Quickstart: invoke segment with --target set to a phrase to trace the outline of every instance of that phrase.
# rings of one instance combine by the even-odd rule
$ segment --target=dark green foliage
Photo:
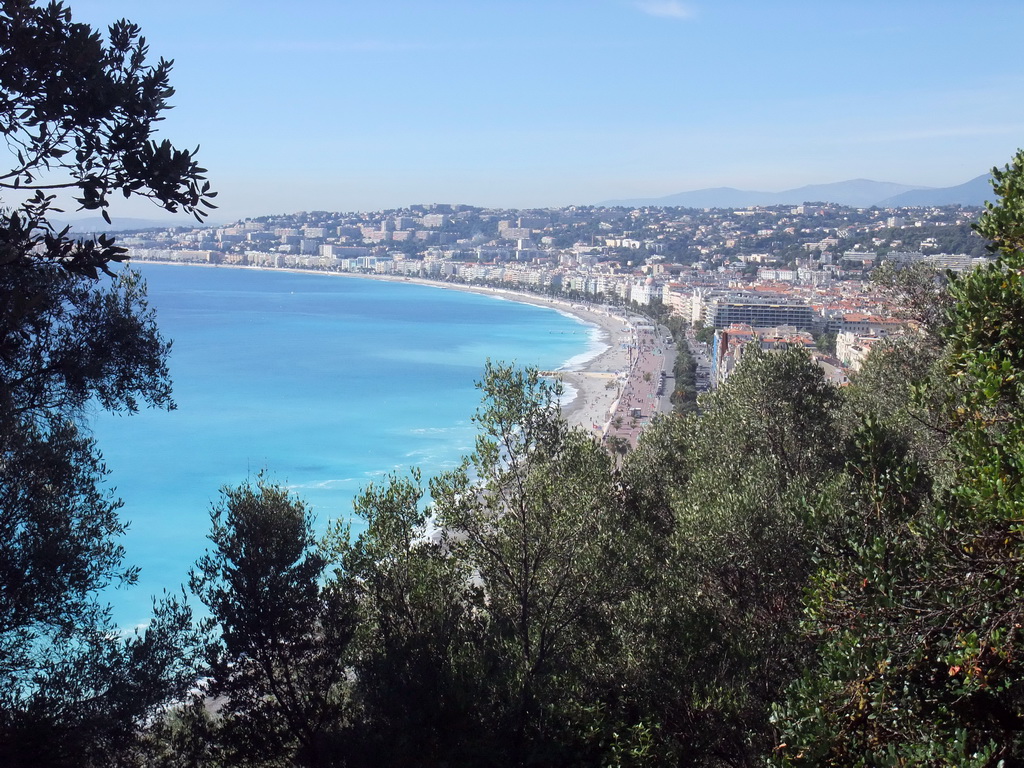
[[[230,764],[273,764],[282,759],[306,766],[330,765],[346,706],[343,687],[346,678],[344,652],[354,627],[351,595],[344,581],[322,584],[329,561],[313,535],[312,521],[301,502],[289,496],[287,491],[260,478],[256,483],[223,490],[223,500],[211,510],[213,548],[196,564],[189,586],[208,609],[216,634],[207,652],[209,682],[206,691],[217,707],[213,739]]]
[[[119,503],[97,488],[104,473],[91,444],[70,422],[56,424],[46,437],[31,429],[3,434],[0,467],[0,582],[4,585],[0,593],[0,653],[4,660],[4,676],[31,678],[38,664],[33,661],[38,637],[60,633],[102,612],[95,593],[110,582],[133,579],[133,571],[121,568],[122,548],[114,542],[124,528],[117,514]],[[92,531],[91,536],[77,536],[81,530]],[[13,680],[4,687],[18,688]]]
[[[478,702],[485,727],[493,733],[492,760],[499,764],[573,764],[581,748],[579,723],[590,720],[614,645],[609,645],[615,609],[628,596],[631,573],[627,566],[632,534],[615,501],[610,458],[585,432],[569,430],[560,418],[554,400],[557,390],[538,378],[536,371],[523,372],[500,366],[489,366],[481,384],[485,402],[475,419],[482,429],[469,464],[432,484],[438,520],[451,534],[451,552],[480,577],[481,589],[475,609],[487,622],[483,642],[488,677],[485,698]]]
[[[765,481],[784,489],[789,483],[819,475],[836,462],[834,450],[827,447],[834,442],[833,417],[841,396],[803,349],[791,348],[777,352],[763,352],[753,345],[742,361],[742,372],[702,402],[701,427],[709,436],[702,458],[706,469],[732,462],[721,470],[735,475],[746,474],[745,465],[766,462],[771,471]]]
[[[0,176],[0,188],[37,193],[17,213],[1,217],[0,264],[19,259],[26,253],[22,243],[26,240],[45,246],[37,258],[60,263],[72,272],[93,277],[111,261],[123,260],[123,251],[104,239],[97,247],[70,244],[64,232],[55,236],[45,219],[52,202],[51,190],[71,190],[81,210],[99,210],[107,220],[110,194],[147,196],[169,211],[184,210],[202,220],[213,196],[192,151],[177,150],[166,140],[157,144],[151,134],[173,91],[169,84],[170,61],[160,60],[155,66],[147,63],[148,47],[138,27],[122,19],[111,26],[106,41],[88,25],[72,22],[70,11],[58,2],[39,7],[33,0],[3,0],[0,10],[0,127],[12,154],[10,170]]]
[[[8,429],[0,437],[0,765],[110,765],[135,748],[140,729],[172,696],[181,695],[193,680],[188,657],[182,650],[190,641],[190,613],[173,600],[164,600],[146,631],[124,639],[110,621],[108,609],[97,593],[107,585],[133,582],[136,570],[123,566],[123,550],[116,539],[125,529],[117,513],[120,503],[99,487],[105,472],[91,441],[71,422],[55,417],[39,427],[12,418],[6,421]]]
[[[623,468],[625,485],[638,514],[660,523],[661,535],[647,543],[661,562],[653,562],[649,590],[633,596],[633,649],[629,661],[637,678],[636,705],[644,708],[644,722],[659,724],[653,741],[663,760],[686,765],[752,764],[768,745],[767,724],[771,704],[799,669],[804,650],[796,635],[801,592],[811,570],[825,499],[832,496],[831,472],[837,460],[834,435],[839,396],[804,351],[793,349],[778,353],[752,352],[723,387],[703,399],[701,416],[663,420],[647,431]]]
[[[986,212],[975,228],[976,232],[990,242],[990,249],[1006,257],[1017,257],[1024,246],[1024,150],[1019,150],[1011,161],[1005,168],[992,168],[992,183],[994,191],[999,199],[996,203],[986,202]]]
[[[695,333],[695,337],[698,342],[707,344],[711,344],[714,338],[715,330],[714,326],[705,326],[697,329]]]
[[[691,413],[696,409],[697,391],[696,377],[697,363],[690,349],[688,338],[689,324],[679,318],[669,318],[666,323],[672,333],[676,348],[676,356],[673,368],[673,375],[674,387],[671,397],[676,413]]]
[[[212,196],[192,155],[151,139],[153,129],[167,105],[169,64],[146,65],[146,46],[135,26],[118,21],[105,43],[88,25],[74,24],[63,5],[11,0],[0,3],[0,128],[10,153],[8,170],[0,175],[8,206],[0,215],[0,752],[3,765],[111,765],[127,759],[139,747],[142,726],[193,680],[184,644],[191,617],[175,600],[163,600],[146,632],[127,638],[113,626],[98,592],[107,586],[134,582],[135,570],[122,564],[120,502],[101,489],[106,471],[84,425],[87,406],[134,412],[141,404],[172,407],[166,362],[169,346],[157,333],[140,279],[128,272],[113,277],[108,266],[125,256],[108,238],[75,243],[48,223],[55,190],[70,190],[81,208],[105,212],[111,194],[143,194],[169,209],[199,214]]]
[[[144,283],[128,270],[99,288],[86,278],[38,264],[27,258],[22,263],[0,265],[0,292],[11,298],[0,310],[0,419],[22,421],[45,431],[49,419],[77,419],[91,399],[106,409],[135,411],[141,403],[167,408],[172,403],[166,361],[170,345],[159,336],[153,314],[146,304]]]
[[[826,354],[831,355],[836,355],[836,348],[837,334],[829,332],[818,334],[815,338],[815,345],[817,349]]]
[[[872,373],[889,370],[886,380],[895,397],[870,379],[859,395],[862,418],[847,454],[846,472],[853,490],[844,506],[847,537],[835,556],[823,563],[808,601],[805,629],[819,644],[818,657],[776,712],[783,733],[777,753],[779,763],[807,765],[1020,765],[1024,747],[1024,671],[1020,659],[1024,573],[1020,569],[1024,547],[1020,531],[1024,453],[1019,380],[1022,370],[1020,247],[1019,219],[1022,166],[1019,155],[1011,169],[995,174],[995,186],[1003,201],[990,207],[977,228],[992,239],[1001,256],[996,263],[953,280],[932,321],[923,325],[938,336],[921,338],[922,352],[891,348]]]
[[[926,474],[908,456],[899,435],[868,418],[857,441],[857,453],[848,468],[854,480],[849,506],[850,523],[849,550],[820,571],[806,612],[806,630],[820,641],[819,661],[792,690],[790,700],[777,711],[784,728],[779,758],[785,763],[813,765],[992,765],[1021,753],[1021,670],[1015,659],[1021,588],[1008,565],[1018,559],[1016,539],[978,519],[980,509],[965,505],[948,492],[930,488]],[[966,477],[959,477],[960,489],[971,483]]]
[[[357,591],[358,627],[350,653],[356,684],[352,695],[360,712],[360,724],[349,737],[349,765],[414,765],[467,764],[473,761],[477,743],[488,738],[478,730],[482,680],[481,655],[482,623],[472,610],[479,592],[465,563],[448,555],[448,541],[440,531],[429,532],[430,509],[421,504],[423,493],[416,471],[408,478],[391,476],[385,484],[368,488],[355,501],[356,512],[367,521],[367,529],[343,555],[344,570]]]
[[[191,614],[176,601],[166,599],[155,607],[154,617],[146,631],[124,641],[117,641],[117,630],[108,624],[93,624],[88,633],[79,628],[61,635],[40,649],[34,660],[38,667],[30,683],[4,687],[0,700],[0,763],[6,766],[99,766],[129,764],[142,748],[140,737],[143,728],[161,713],[169,697],[183,696],[194,678],[190,657],[181,650],[192,643]]]
[[[110,585],[133,583],[136,571],[122,563],[124,551],[117,542],[125,527],[118,514],[120,502],[101,489],[107,472],[80,418],[88,403],[109,409],[135,411],[141,403],[170,406],[166,361],[169,345],[158,336],[139,278],[127,272],[104,288],[94,288],[88,278],[49,267],[27,256],[19,261],[0,264],[0,283],[7,300],[0,309],[0,725],[0,741],[7,745],[6,761],[14,764],[30,755],[39,763],[107,764],[117,745],[127,750],[142,720],[182,685],[180,660],[166,646],[182,636],[164,629],[177,619],[160,619],[143,638],[125,640],[116,633],[98,591]],[[58,727],[70,729],[64,738],[52,739],[41,735]],[[38,737],[45,741],[45,752],[32,741]],[[154,646],[159,633],[163,647]]]
[[[697,422],[692,416],[674,415],[657,419],[643,434],[636,448],[623,464],[622,471],[624,502],[633,514],[645,516],[660,535],[649,543],[655,546],[664,541],[674,531],[676,522],[674,504],[688,486],[693,470],[690,453]]]
[[[7,765],[107,765],[134,746],[140,727],[172,696],[182,694],[192,680],[187,656],[181,651],[189,636],[190,615],[174,601],[165,601],[145,632],[125,640],[119,636],[97,591],[108,585],[134,581],[135,571],[122,565],[123,550],[116,542],[124,527],[117,514],[120,503],[98,487],[104,473],[90,440],[82,436],[72,423],[59,420],[48,425],[45,434],[29,425],[0,435],[0,727],[0,763]]]

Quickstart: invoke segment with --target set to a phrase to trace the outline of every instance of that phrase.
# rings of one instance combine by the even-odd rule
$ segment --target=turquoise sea
[[[302,497],[312,508],[322,530],[333,519],[351,517],[353,496],[362,488],[392,472],[419,466],[425,478],[454,466],[471,450],[475,434],[471,418],[479,402],[478,381],[486,359],[554,369],[585,359],[601,350],[598,330],[557,311],[476,294],[407,283],[275,271],[140,264],[161,330],[173,343],[170,363],[177,409],[170,412],[147,410],[130,416],[95,414],[93,429],[130,528],[124,540],[128,562],[142,567],[138,585],[109,593],[119,625],[132,627],[150,614],[152,595],[179,590],[193,561],[206,549],[210,507],[222,486],[239,484],[263,470]]]

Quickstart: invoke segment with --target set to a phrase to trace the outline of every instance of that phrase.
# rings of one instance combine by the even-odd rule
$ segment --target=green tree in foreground
[[[344,580],[324,583],[329,560],[313,533],[312,520],[303,504],[282,488],[260,479],[255,483],[223,490],[223,500],[211,509],[213,549],[196,564],[189,585],[209,611],[214,638],[208,649],[208,684],[204,691],[216,708],[211,735],[217,750],[229,765],[276,765],[282,760],[301,766],[334,765],[338,734],[345,719],[346,649],[354,628],[351,593]]]
[[[914,384],[908,399],[934,413],[929,422],[937,426],[938,452],[908,450],[917,436],[896,421],[866,413],[847,466],[857,483],[847,513],[853,534],[838,557],[820,570],[806,612],[806,630],[819,643],[818,660],[795,686],[776,714],[782,732],[776,756],[787,765],[892,765],[1021,766],[1024,753],[1024,668],[1020,661],[1024,619],[1024,543],[1021,526],[1024,510],[1024,389],[1024,333],[1019,323],[1024,315],[1024,239],[1024,154],[1019,153],[1008,168],[993,173],[1000,202],[991,206],[977,227],[998,249],[997,262],[952,280],[950,300],[939,335],[945,344],[932,376]]]
[[[345,576],[356,589],[358,627],[349,653],[354,677],[353,696],[360,722],[348,736],[348,766],[478,764],[485,756],[476,751],[476,744],[487,737],[479,731],[479,712],[484,674],[480,650],[483,624],[472,607],[480,602],[478,588],[466,563],[450,554],[450,538],[431,527],[432,508],[423,503],[424,492],[417,471],[406,477],[391,476],[385,483],[368,487],[355,501],[355,510],[368,526],[351,547],[342,549]]]
[[[491,764],[566,764],[578,759],[583,724],[593,719],[592,705],[599,700],[615,645],[610,642],[615,609],[626,597],[632,572],[626,555],[633,544],[629,522],[620,516],[609,455],[584,432],[569,429],[557,410],[558,387],[541,380],[535,370],[521,371],[489,364],[480,385],[485,400],[475,419],[480,428],[475,451],[461,469],[440,478],[431,487],[439,524],[451,534],[451,554],[480,577],[479,599],[473,608],[485,621],[483,645],[487,675],[480,707],[483,727],[492,735]]]
[[[121,19],[110,26],[106,40],[88,25],[72,22],[70,9],[58,2],[38,6],[34,0],[4,0],[0,6],[0,126],[12,155],[9,170],[0,175],[0,188],[20,199],[33,195],[16,210],[0,217],[0,264],[26,256],[22,243],[26,238],[39,247],[33,258],[60,263],[72,272],[93,277],[111,261],[121,261],[124,252],[109,241],[73,243],[65,232],[55,233],[46,219],[58,190],[72,195],[80,210],[99,210],[109,222],[109,199],[112,194],[146,196],[170,212],[183,211],[203,220],[214,196],[192,152],[174,148],[169,141],[155,142],[153,132],[174,91],[169,84],[171,61],[147,62],[148,46],[137,26]]]
[[[146,45],[135,26],[121,21],[112,26],[106,39],[87,25],[73,23],[68,10],[58,2],[40,6],[30,0],[0,2],[0,130],[10,151],[7,171],[0,171],[4,207],[0,214],[0,763],[7,765],[108,765],[133,747],[142,724],[190,682],[185,655],[175,649],[188,632],[188,613],[174,601],[165,601],[145,634],[125,640],[112,624],[99,592],[106,587],[135,580],[117,540],[123,529],[118,500],[100,488],[107,471],[85,429],[84,408],[95,403],[108,410],[135,411],[141,404],[171,407],[166,361],[168,345],[158,334],[140,280],[129,274],[100,276],[126,253],[107,238],[77,243],[48,223],[55,190],[69,191],[82,209],[106,211],[110,195],[143,195],[170,209],[200,214],[212,196],[191,154],[152,140],[153,130],[167,104],[169,62],[148,65]]]
[[[798,349],[767,353],[753,348],[721,388],[703,397],[700,415],[661,419],[646,432],[622,469],[630,515],[651,521],[645,548],[647,583],[630,597],[630,653],[620,661],[642,721],[657,725],[651,757],[658,765],[754,765],[771,743],[768,733],[769,708],[800,669],[806,652],[796,633],[801,600],[827,520],[827,500],[834,496],[835,440],[840,395],[805,351]]]
[[[617,657],[624,650],[613,638],[617,611],[636,576],[628,555],[644,537],[631,537],[631,523],[620,515],[610,458],[585,432],[568,430],[557,411],[554,389],[530,372],[488,365],[481,387],[486,398],[477,418],[482,428],[476,451],[463,467],[432,482],[433,506],[424,506],[417,473],[368,488],[354,504],[368,526],[353,544],[344,532],[332,533],[326,546],[316,542],[304,507],[281,489],[263,482],[229,490],[213,512],[212,551],[196,565],[191,587],[210,611],[213,631],[205,709],[196,705],[164,730],[171,749],[233,764],[359,765],[512,764],[586,765],[612,749],[631,750],[630,737],[601,703],[614,700],[621,688]]]

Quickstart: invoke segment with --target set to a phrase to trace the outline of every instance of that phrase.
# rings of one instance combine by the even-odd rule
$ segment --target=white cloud
[[[642,0],[634,4],[642,12],[652,16],[665,18],[684,19],[694,18],[695,12],[692,7],[677,0]]]

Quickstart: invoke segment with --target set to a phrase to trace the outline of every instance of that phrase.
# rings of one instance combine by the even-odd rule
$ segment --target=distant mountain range
[[[991,174],[984,174],[960,185],[951,187],[930,189],[926,188],[915,189],[900,193],[877,203],[881,207],[920,206],[951,205],[956,204],[978,206],[983,205],[985,201],[994,201],[995,197],[991,184]]]
[[[663,197],[605,201],[599,204],[607,207],[622,206],[630,207],[645,206],[707,208],[733,208],[753,206],[796,205],[811,202],[827,202],[861,208],[874,206],[883,207],[952,205],[981,206],[985,200],[994,199],[988,173],[960,185],[943,188],[917,187],[909,185],[860,179],[817,185],[810,185],[779,192],[746,191],[727,187],[711,188],[679,193]]]

